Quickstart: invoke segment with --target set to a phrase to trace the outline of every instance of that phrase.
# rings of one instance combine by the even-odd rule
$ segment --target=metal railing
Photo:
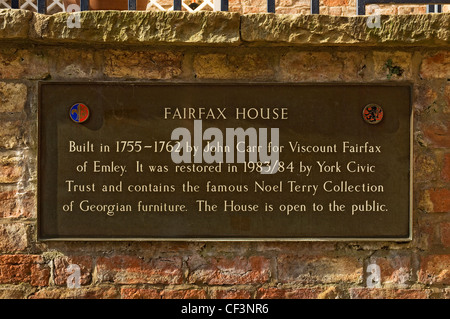
[[[365,15],[365,6],[369,4],[412,4],[423,5],[427,4],[428,6],[427,11],[430,13],[437,12],[441,12],[439,11],[435,11],[434,9],[435,5],[450,4],[450,0],[357,0],[357,15]],[[441,6],[440,7],[439,5],[437,9],[441,10]],[[433,7],[432,11],[430,11],[430,7]]]
[[[441,4],[450,4],[450,0],[357,0],[356,10],[357,15],[365,15],[366,11],[365,9],[366,5],[373,4],[428,4],[427,13],[441,12],[442,9]],[[228,11],[228,0],[214,0],[215,11]],[[320,0],[310,0],[310,10],[311,14],[319,14],[320,8]],[[45,14],[47,11],[47,0],[37,0],[37,12]],[[275,0],[267,0],[267,13],[275,13]],[[173,11],[182,11],[182,0],[173,0]],[[89,0],[80,0],[80,7],[81,11],[85,11],[89,10]],[[136,0],[128,0],[128,10],[137,10]],[[19,9],[19,0],[11,0],[11,8],[15,9]]]

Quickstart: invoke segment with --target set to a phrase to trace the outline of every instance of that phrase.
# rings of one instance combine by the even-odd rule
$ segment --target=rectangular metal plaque
[[[305,84],[247,83],[225,84],[182,83],[178,84],[110,82],[84,83],[41,82],[39,87],[38,236],[40,240],[389,240],[402,241],[411,239],[411,89],[409,85],[355,84]]]

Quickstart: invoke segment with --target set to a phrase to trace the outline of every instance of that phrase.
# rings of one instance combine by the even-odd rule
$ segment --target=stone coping
[[[108,11],[88,11],[79,13],[80,28],[69,28],[67,23],[70,13],[61,13],[50,15],[44,15],[25,10],[2,9],[0,13],[0,42],[24,42],[54,44],[59,43],[85,45],[112,45],[116,46],[129,45],[217,45],[228,46],[232,45],[311,46],[450,46],[450,13],[415,15],[381,15],[381,28],[368,28],[367,23],[368,16],[357,16],[345,17],[318,15],[243,14],[228,12],[204,12],[194,13],[180,12]]]

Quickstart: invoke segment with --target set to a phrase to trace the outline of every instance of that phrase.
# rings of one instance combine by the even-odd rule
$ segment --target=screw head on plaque
[[[383,118],[384,113],[382,107],[376,104],[372,103],[367,105],[366,105],[363,110],[363,118],[367,123],[372,124],[378,124]]]
[[[70,109],[70,113],[69,111],[70,118],[76,123],[80,123],[78,124],[85,122],[89,117],[90,111],[89,113],[89,108],[84,104],[80,103],[75,103]]]

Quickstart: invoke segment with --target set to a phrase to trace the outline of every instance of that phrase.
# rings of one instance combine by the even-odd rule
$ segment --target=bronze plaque
[[[38,237],[42,240],[389,240],[402,241],[411,239],[411,89],[409,85],[235,83],[231,84],[102,82],[92,83],[40,82],[39,111]]]

